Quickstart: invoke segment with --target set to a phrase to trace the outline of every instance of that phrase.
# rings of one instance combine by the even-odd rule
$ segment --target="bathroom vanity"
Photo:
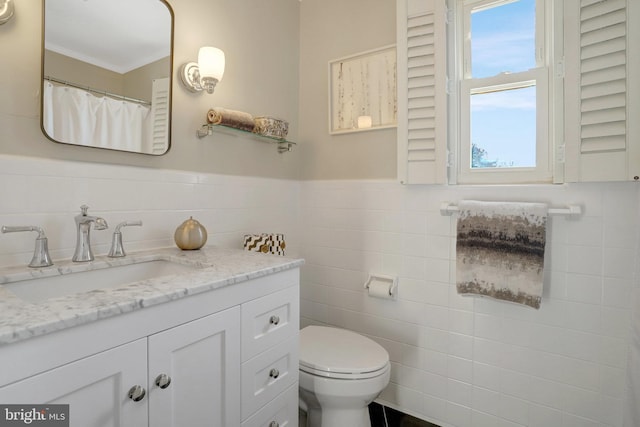
[[[71,427],[112,426],[271,426],[297,425],[298,393],[299,268],[303,260],[250,252],[208,247],[199,251],[181,251],[173,248],[135,253],[119,259],[97,257],[93,263],[61,263],[42,269],[13,268],[0,271],[0,316],[0,404],[70,404]],[[175,263],[191,269],[127,283],[127,275],[88,291],[68,290],[40,301],[29,296],[17,296],[19,283],[6,283],[26,275],[38,278],[37,285],[51,279],[88,272],[99,277],[122,268],[154,262]],[[89,288],[99,282],[91,278],[86,281]]]

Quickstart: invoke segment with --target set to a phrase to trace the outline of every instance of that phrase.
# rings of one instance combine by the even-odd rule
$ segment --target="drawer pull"
[[[269,423],[269,427],[278,427],[280,426],[278,422],[276,421],[272,421]]]
[[[274,379],[277,379],[280,374],[277,368],[272,368],[269,373],[269,376]]]
[[[156,377],[155,382],[155,383],[159,388],[164,389],[168,388],[171,383],[171,377],[166,374],[161,374]]]
[[[280,320],[279,316],[275,315],[272,315],[269,320],[270,324],[277,325],[279,324]]]
[[[142,387],[138,385],[134,385],[128,392],[128,397],[135,402],[139,402],[139,401],[143,400],[146,394],[146,390]]]

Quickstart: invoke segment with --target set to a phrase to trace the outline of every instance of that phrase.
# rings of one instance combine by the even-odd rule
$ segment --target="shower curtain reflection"
[[[149,152],[151,144],[151,116],[149,107],[136,103],[111,98],[106,96],[98,97],[84,90],[72,87],[55,85],[45,80],[43,96],[43,127],[48,136],[55,141],[78,144],[88,146],[138,152]]]

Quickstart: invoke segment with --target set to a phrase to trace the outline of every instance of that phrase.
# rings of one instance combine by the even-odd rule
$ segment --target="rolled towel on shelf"
[[[209,110],[207,114],[207,122],[210,124],[226,126],[250,132],[254,131],[255,122],[254,117],[250,114],[245,112],[217,107]]]

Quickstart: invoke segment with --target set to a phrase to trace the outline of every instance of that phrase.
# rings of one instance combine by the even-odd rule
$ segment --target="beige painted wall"
[[[393,44],[396,40],[395,21],[395,0],[302,0],[300,10],[300,140],[304,141],[303,152],[303,179],[396,179],[396,130],[390,129],[335,135],[329,135],[328,114],[328,61]]]
[[[44,69],[44,75],[54,78],[74,83],[78,85],[102,90],[116,94],[123,94],[124,79],[122,74],[75,59],[49,50],[45,50],[44,55],[44,61],[46,65]]]
[[[44,55],[45,68],[44,75],[65,81],[77,84],[77,85],[128,97],[140,99],[150,102],[152,97],[152,79],[169,77],[171,60],[167,57],[153,62],[123,74],[90,64],[56,52],[45,50]]]
[[[0,153],[60,159],[207,172],[225,174],[293,178],[299,176],[301,152],[297,149],[284,155],[278,154],[275,145],[261,142],[250,136],[240,136],[220,132],[201,140],[195,136],[195,131],[205,120],[207,109],[217,106],[243,110],[256,115],[268,114],[290,120],[290,138],[298,140],[298,54],[299,2],[294,0],[271,0],[267,2],[251,0],[171,0],[175,16],[172,141],[170,153],[160,157],[57,144],[46,139],[40,130],[41,40],[41,1],[18,2],[14,19],[0,27],[0,51],[4,52],[0,65]],[[204,45],[217,46],[225,51],[227,60],[225,76],[213,95],[192,94],[183,88],[175,72],[183,63],[196,60],[199,47]]]
[[[126,96],[150,101],[152,97],[152,88],[154,79],[170,77],[168,76],[171,62],[169,57],[159,60],[133,70],[124,74],[124,92]]]

